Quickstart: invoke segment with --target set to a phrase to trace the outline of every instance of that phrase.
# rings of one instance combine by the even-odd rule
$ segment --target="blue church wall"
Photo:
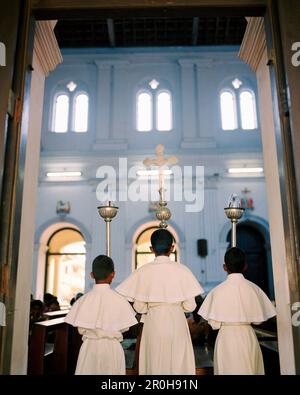
[[[86,290],[93,284],[88,276],[91,269],[91,258],[105,251],[105,223],[98,215],[97,207],[100,203],[96,196],[97,183],[96,172],[100,165],[117,165],[119,156],[127,158],[129,166],[141,163],[145,157],[154,156],[156,144],[164,144],[167,155],[178,155],[179,165],[204,166],[205,183],[204,210],[194,213],[187,213],[183,202],[169,201],[168,206],[172,212],[171,223],[181,237],[179,245],[181,261],[191,269],[207,291],[226,278],[222,268],[223,256],[228,244],[219,235],[228,221],[224,214],[224,208],[231,193],[235,192],[242,196],[246,187],[249,191],[248,196],[254,199],[254,209],[249,213],[267,222],[268,216],[265,193],[264,177],[229,177],[227,171],[228,167],[241,167],[245,166],[263,167],[263,163],[258,112],[258,128],[254,130],[223,131],[221,127],[220,104],[219,94],[225,87],[233,89],[232,82],[236,77],[255,93],[258,102],[255,74],[237,56],[237,48],[194,48],[187,49],[178,48],[121,50],[63,50],[64,62],[46,79],[42,133],[41,164],[39,184],[36,229],[40,228],[50,220],[57,218],[58,223],[62,219],[54,213],[58,200],[71,202],[71,216],[91,234],[86,272]],[[155,220],[154,212],[149,212],[149,202],[118,201],[119,213],[112,223],[112,254],[116,267],[115,286],[132,272],[132,233],[141,223]],[[164,132],[154,131],[138,132],[135,125],[136,95],[141,87],[146,86],[152,79],[156,79],[171,92],[173,100],[173,130]],[[88,129],[86,133],[73,132],[55,133],[51,130],[52,108],[55,95],[60,86],[66,85],[71,81],[85,89],[89,96],[89,112]],[[47,171],[62,171],[67,170],[82,171],[82,176],[78,180],[50,182],[45,175]],[[208,240],[208,256],[201,259],[197,252],[197,241],[200,237]],[[35,253],[35,273],[38,266],[43,264]],[[33,292],[37,291],[33,279]],[[39,243],[37,234],[36,251]]]

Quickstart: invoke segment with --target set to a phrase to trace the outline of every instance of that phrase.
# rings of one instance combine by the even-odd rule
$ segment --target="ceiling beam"
[[[36,19],[94,19],[98,17],[107,18],[120,18],[134,15],[135,17],[144,16],[161,16],[174,17],[183,16],[187,17],[206,16],[264,16],[268,4],[268,0],[174,0],[166,2],[165,0],[85,0],[33,0],[33,12]]]
[[[110,46],[113,47],[117,46],[116,45],[115,34],[114,23],[112,18],[108,18],[107,21],[108,34]]]
[[[195,46],[197,45],[198,34],[199,22],[199,17],[195,17],[193,18],[192,35],[192,45]]]
[[[225,35],[224,39],[226,43],[228,38],[229,33],[230,21],[229,17],[226,21]]]

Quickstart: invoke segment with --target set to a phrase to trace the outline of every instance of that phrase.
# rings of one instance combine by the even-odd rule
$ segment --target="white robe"
[[[120,343],[123,339],[122,332],[126,331],[129,327],[135,325],[137,322],[134,311],[128,302],[121,296],[111,289],[108,284],[95,284],[92,290],[77,300],[66,317],[65,322],[77,327],[82,337],[83,343],[80,349],[75,374],[78,375],[88,374],[97,375],[123,375],[126,373],[124,352]]]
[[[131,274],[128,279],[117,287],[116,291],[125,296],[134,303],[134,307],[139,313],[143,314],[142,319],[144,323],[140,347],[139,364],[139,374],[144,375],[164,374],[175,375],[195,374],[196,370],[194,353],[187,321],[184,312],[193,311],[196,307],[194,297],[204,292],[198,281],[187,267],[181,264],[173,262],[166,256],[159,256],[151,263],[145,265]]]
[[[276,315],[275,308],[264,292],[255,284],[245,279],[243,275],[239,273],[228,274],[227,279],[208,294],[200,308],[198,314],[208,321],[213,329],[219,329],[214,352],[214,374],[219,375],[231,374],[242,375],[260,375],[264,374],[264,368],[261,350],[256,336],[251,324],[258,324]]]

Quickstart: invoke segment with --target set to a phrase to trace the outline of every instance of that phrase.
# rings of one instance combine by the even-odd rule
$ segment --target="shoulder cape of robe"
[[[188,300],[205,292],[191,271],[187,267],[182,264],[171,261],[167,256],[159,256],[154,261],[143,266],[139,269],[135,271],[124,281],[116,288],[116,291],[131,301],[136,300],[143,302],[158,302],[173,303],[180,302]]]
[[[228,275],[226,280],[210,292],[205,299],[198,312],[204,319],[229,323],[261,323],[276,315],[276,311],[272,303],[264,292],[255,284],[245,279],[243,275],[238,273]]]
[[[95,284],[93,289],[76,301],[67,315],[64,321],[76,327],[91,329],[101,329],[105,331],[122,331],[127,329],[137,323],[134,310],[127,301],[127,300],[111,289],[108,284]]]

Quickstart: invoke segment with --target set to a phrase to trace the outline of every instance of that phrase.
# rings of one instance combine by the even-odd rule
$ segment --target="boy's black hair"
[[[105,255],[98,255],[93,261],[92,266],[92,270],[95,280],[105,280],[113,271],[114,273],[114,265],[113,260],[109,257]]]
[[[156,254],[159,255],[167,254],[169,251],[174,241],[173,237],[171,233],[165,229],[157,229],[159,230],[154,231],[152,235],[151,236],[151,244]]]
[[[231,247],[233,248],[228,249],[226,253],[225,254],[224,260],[227,268],[230,273],[239,273],[243,272],[245,265],[245,253],[240,249],[236,247]]]

